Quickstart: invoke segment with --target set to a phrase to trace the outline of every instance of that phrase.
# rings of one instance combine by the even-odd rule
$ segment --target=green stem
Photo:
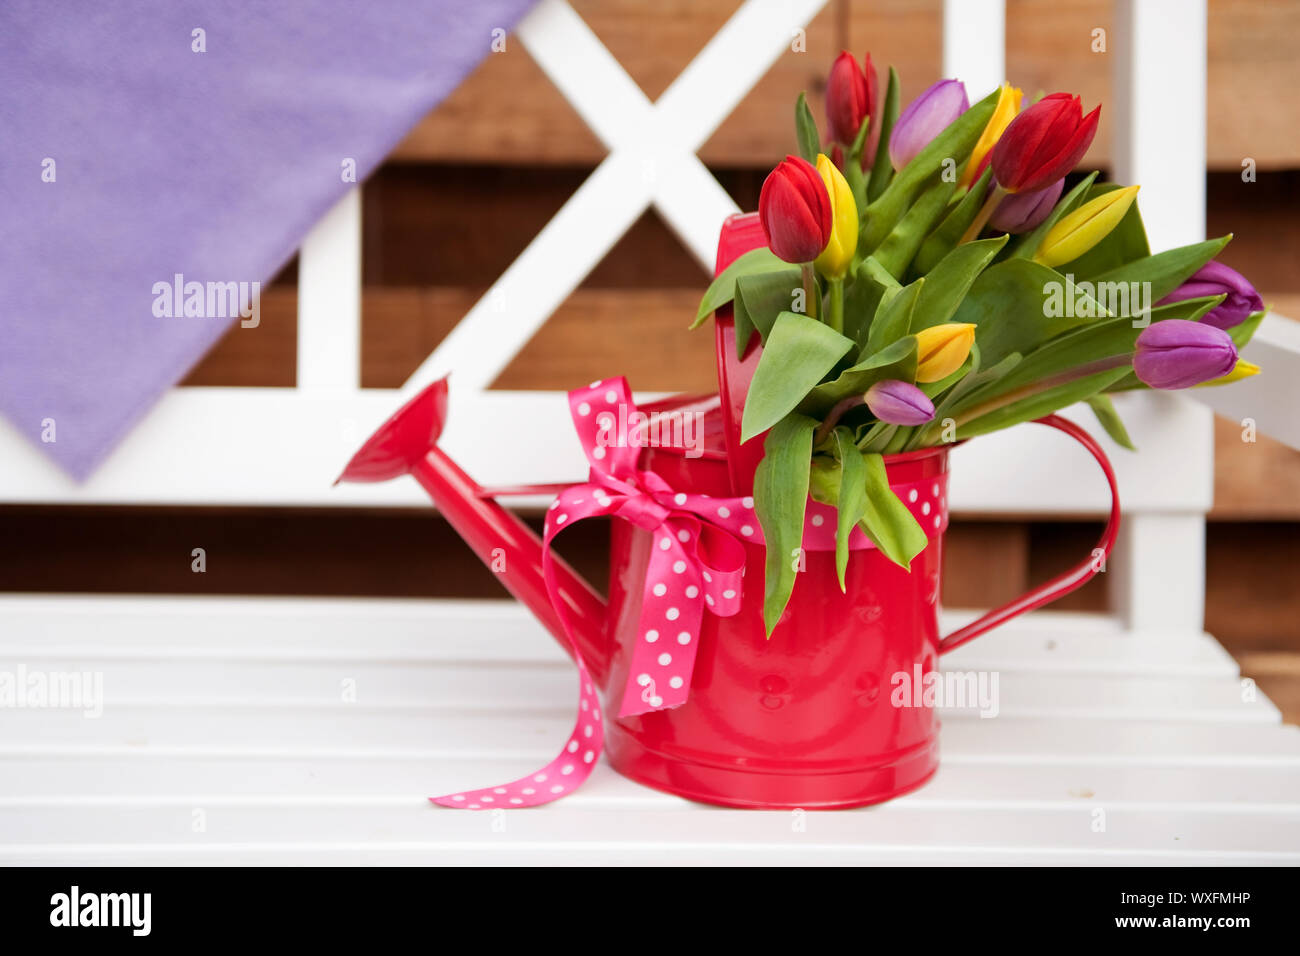
[[[1021,400],[1082,378],[1121,367],[1132,362],[1133,353],[1124,353],[1090,362],[1035,383],[1026,385],[989,400],[968,410],[954,421],[957,429],[984,415]],[[931,443],[937,429],[942,428],[942,422],[933,422],[915,444],[916,447],[924,447]]]
[[[820,291],[815,272],[813,263],[809,262],[801,265],[802,286],[805,294],[805,313],[813,318],[819,318],[821,310]]]
[[[843,333],[844,306],[843,285],[843,279],[829,279],[830,298],[827,319],[827,323],[831,329],[838,333]]]
[[[843,415],[856,406],[865,404],[864,394],[855,394],[840,401],[832,408],[814,435],[813,444],[815,448],[823,441],[828,438]]]
[[[1008,195],[1007,191],[1000,186],[995,184],[989,194],[974,220],[961,238],[960,243],[964,243],[974,240],[982,230],[1002,199]]]

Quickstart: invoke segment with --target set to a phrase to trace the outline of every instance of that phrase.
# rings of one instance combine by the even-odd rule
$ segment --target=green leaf
[[[895,175],[887,188],[868,206],[864,216],[865,227],[859,241],[865,253],[872,253],[893,229],[921,192],[943,169],[945,160],[951,159],[958,167],[969,155],[995,109],[998,91],[994,91],[965,112],[936,137],[901,170]],[[886,141],[882,134],[881,144]]]
[[[1061,198],[1046,219],[1031,231],[1009,244],[1006,250],[1006,258],[1031,258],[1036,252],[1049,231],[1060,219],[1082,203],[1098,174],[1094,172],[1086,177]]]
[[[1233,237],[1229,235],[1177,248],[1130,262],[1094,277],[1094,283],[1150,283],[1150,301],[1155,303],[1183,283],[1190,276],[1218,254]]]
[[[754,493],[756,514],[763,529],[766,545],[764,605],[763,609],[766,632],[769,638],[789,600],[800,563],[805,509],[808,498],[812,437],[818,422],[801,415],[791,415],[784,418],[771,429],[765,442],[765,453],[755,472]]]
[[[848,540],[852,531],[866,511],[866,467],[851,430],[843,426],[835,428],[836,453],[840,463],[840,479],[837,498],[836,561],[837,574],[841,591],[846,592],[845,577],[849,553]]]
[[[995,364],[1014,351],[1025,354],[1053,337],[1078,326],[1112,316],[1097,301],[1076,288],[1057,272],[1031,260],[1012,258],[991,266],[979,275],[953,317],[953,321],[977,324],[976,339],[985,362]]]
[[[740,276],[778,269],[782,269],[788,266],[766,247],[761,247],[742,254],[714,279],[704,294],[695,319],[690,327],[694,329],[700,325],[718,308],[732,301],[734,296],[735,282]]]
[[[908,336],[875,353],[866,353],[866,357],[842,372],[831,382],[817,385],[797,407],[800,412],[822,417],[839,401],[852,395],[864,392],[872,385],[884,379],[897,379],[911,382],[915,377],[917,358],[917,343],[915,337]]]
[[[743,357],[752,330],[757,329],[762,341],[766,342],[778,315],[790,307],[794,290],[802,288],[801,270],[796,265],[776,271],[758,273],[739,277],[736,281],[735,300],[735,329],[737,356]],[[742,320],[746,326],[742,331]]]
[[[899,426],[883,422],[875,422],[861,426],[856,430],[855,435],[859,449],[864,452],[879,451],[888,443]]]
[[[853,341],[835,332],[827,326],[805,315],[784,311],[778,315],[758,363],[746,398],[742,423],[742,443],[765,431],[787,415],[854,345]]]
[[[911,326],[913,313],[926,280],[923,276],[904,288],[887,291],[869,331],[867,343],[863,356],[877,353],[907,335]]]
[[[852,281],[846,283],[845,298],[845,333],[854,338],[860,348],[865,347],[870,327],[886,294],[892,289],[901,288],[901,284],[872,257],[868,256],[857,263],[852,274]]]
[[[890,487],[882,456],[876,453],[866,453],[861,456],[865,467],[865,507],[859,525],[885,556],[908,571],[912,559],[924,549],[928,543],[925,533],[911,513]]]
[[[873,202],[884,192],[891,182],[893,172],[888,153],[889,138],[900,110],[899,78],[895,69],[890,67],[887,89],[884,99],[880,122],[881,134],[879,138],[871,172],[867,193],[868,200]]]
[[[974,282],[1006,243],[1006,235],[996,238],[973,241],[959,245],[940,260],[926,275],[926,283],[920,294],[912,315],[909,331],[913,333],[948,322],[954,314]]]
[[[1131,439],[1123,422],[1114,406],[1113,402],[1109,396],[1104,394],[1099,394],[1088,398],[1087,402],[1092,409],[1099,423],[1115,443],[1131,451],[1137,450]]]
[[[942,217],[956,189],[956,181],[949,182],[941,178],[923,192],[874,251],[872,255],[882,267],[899,279],[903,278],[926,237]]]
[[[1137,202],[1133,202],[1125,215],[1112,231],[1090,250],[1081,256],[1058,268],[1058,271],[1071,273],[1080,279],[1088,279],[1150,255],[1148,240]],[[1085,202],[1120,188],[1120,183],[1095,183],[1088,191]]]
[[[1021,388],[1038,384],[1071,373],[1088,364],[1120,357],[1128,358],[1134,350],[1137,338],[1145,326],[1135,324],[1131,317],[1099,320],[1056,337],[1028,354],[1013,370],[1009,370],[977,391],[971,391],[963,401],[951,410],[955,415]],[[1214,306],[1222,297],[1206,297],[1162,306],[1151,312],[1152,320],[1181,319],[1195,320]]]
[[[924,241],[913,262],[913,271],[918,274],[928,274],[942,258],[958,247],[962,237],[974,221],[987,195],[992,179],[992,171],[990,166],[971,187],[955,204],[950,206],[950,211],[940,224]]]
[[[816,157],[820,152],[820,139],[815,118],[808,105],[805,93],[801,92],[796,101],[795,113],[796,135],[799,153],[803,159],[810,163],[815,163]]]
[[[954,418],[954,411],[963,404],[964,399],[979,389],[1006,376],[1022,359],[1021,353],[1012,353],[990,368],[982,368],[982,357],[977,344],[972,347],[970,359],[970,372],[948,392],[936,406],[936,414],[931,424],[918,427],[903,449],[914,450],[934,441],[941,435],[945,420]]]
[[[1267,307],[1250,315],[1240,324],[1228,330],[1229,334],[1239,350],[1243,348],[1250,342],[1262,321],[1271,309]]]
[[[959,440],[1003,429],[1025,421],[1032,420],[1051,414],[1101,392],[1128,374],[1128,367],[1100,372],[1039,392],[991,411],[958,427],[957,436]]]

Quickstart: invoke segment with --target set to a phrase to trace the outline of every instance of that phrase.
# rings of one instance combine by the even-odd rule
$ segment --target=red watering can
[[[844,592],[837,581],[833,545],[825,547],[824,514],[812,504],[793,596],[769,639],[762,618],[764,548],[750,509],[754,470],[763,453],[761,436],[741,445],[739,431],[744,399],[761,350],[756,342],[737,360],[731,316],[723,309],[715,320],[720,396],[707,399],[676,399],[640,410],[644,415],[693,415],[703,424],[694,444],[662,442],[655,447],[608,449],[586,429],[594,406],[625,397],[612,382],[572,395],[575,422],[593,469],[590,483],[562,493],[547,518],[547,541],[569,517],[614,513],[611,532],[608,604],[526,525],[468,477],[436,444],[447,412],[447,382],[438,381],[411,400],[372,437],[347,466],[340,480],[373,482],[411,473],[478,556],[502,570],[502,581],[579,662],[583,710],[565,751],[545,769],[512,784],[438,799],[443,805],[476,808],[538,804],[566,792],[589,771],[603,736],[614,768],[636,781],[695,800],[744,808],[843,808],[881,802],[920,787],[938,770],[938,722],[934,707],[896,689],[936,671],[938,656],[1015,616],[1076,590],[1102,567],[1094,553],[1070,570],[944,638],[938,632],[942,539],[947,520],[947,445],[885,457],[889,482],[928,532],[929,543],[906,571],[860,540],[849,558]],[[1109,461],[1091,436],[1068,420],[1053,415],[1039,421],[1078,440],[1100,464],[1112,491],[1112,509],[1097,551],[1109,555],[1120,523],[1117,488]],[[731,217],[723,227],[717,270],[765,241],[755,215]],[[694,617],[682,595],[707,602]],[[535,486],[509,492],[557,490]]]

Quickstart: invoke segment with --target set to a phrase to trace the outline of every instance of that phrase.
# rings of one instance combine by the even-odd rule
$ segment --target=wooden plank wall
[[[368,387],[399,386],[600,161],[604,150],[513,37],[504,53],[494,55],[412,132],[365,187],[362,381]],[[495,594],[498,586],[437,518],[413,513],[47,508],[0,508],[0,539],[26,542],[24,550],[0,549],[0,587],[10,590],[412,595]],[[1208,230],[1237,234],[1224,259],[1249,274],[1281,311],[1300,316],[1300,78],[1293,46],[1300,6],[1292,0],[1209,0]],[[703,390],[713,386],[710,339],[684,330],[706,280],[703,273],[657,216],[649,212],[630,231],[499,378],[498,388],[561,389],[618,372],[646,390]],[[1299,559],[1300,454],[1265,439],[1245,444],[1236,423],[1219,422],[1215,519],[1210,529],[1208,626],[1272,682],[1264,689],[1299,709],[1300,594],[1290,584]],[[753,209],[765,170],[793,147],[790,118],[794,94],[805,89],[820,117],[823,72],[842,47],[900,69],[905,102],[940,75],[940,0],[833,0],[807,30],[805,52],[787,52],[703,147],[700,154],[741,206]],[[950,533],[944,601],[951,606],[991,605],[1062,569],[1096,537],[1091,523],[1028,523],[1008,515],[1005,521],[956,521]],[[1096,31],[1112,29],[1111,3],[1080,0],[1007,0],[1008,75],[1028,92],[1069,88],[1090,104],[1110,99],[1110,62],[1093,48]],[[575,8],[652,99],[659,95],[736,7],[736,0],[572,0]],[[232,330],[190,375],[185,384],[291,387],[295,382],[296,268],[291,262],[264,295],[260,328]],[[567,543],[575,560],[600,575],[601,530]],[[1110,146],[1104,106],[1101,131],[1085,163],[1106,168]],[[1062,606],[1101,609],[1105,590],[1094,583]],[[210,569],[202,576],[189,572],[190,548],[207,547]],[[1243,182],[1240,169],[1247,158],[1260,170],[1255,182]]]

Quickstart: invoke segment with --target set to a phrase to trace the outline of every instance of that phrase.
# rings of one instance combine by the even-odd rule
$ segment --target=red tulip
[[[1070,172],[1086,151],[1096,132],[1100,107],[1083,117],[1080,97],[1063,93],[1055,93],[1047,96],[1017,116],[1000,137],[992,152],[992,163],[997,183],[1009,193],[1040,191]]]
[[[832,210],[831,201],[821,177],[813,165],[796,156],[787,156],[768,176],[762,187],[759,200],[760,221],[772,252],[784,261],[798,264],[812,262],[826,246],[832,234]]]
[[[876,77],[869,53],[865,59],[865,69],[859,67],[851,54],[846,51],[841,53],[834,63],[829,74],[826,95],[826,110],[828,127],[831,140],[849,146],[855,142],[863,122],[868,120],[876,99]]]

